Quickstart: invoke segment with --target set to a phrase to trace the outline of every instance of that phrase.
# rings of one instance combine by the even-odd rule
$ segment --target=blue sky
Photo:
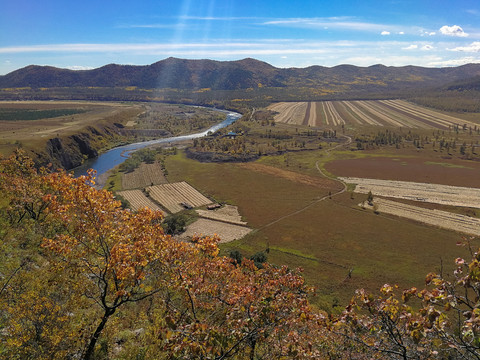
[[[248,57],[259,59],[278,67],[304,67],[312,65],[332,66],[343,64],[367,66],[379,63],[392,66],[415,65],[431,67],[453,66],[480,61],[480,0],[414,0],[328,0],[307,1],[281,0],[181,0],[155,1],[89,0],[79,1],[57,0],[0,0],[0,75],[31,64],[77,69],[96,68],[110,63],[142,65],[150,64],[171,56],[192,59],[236,60]]]

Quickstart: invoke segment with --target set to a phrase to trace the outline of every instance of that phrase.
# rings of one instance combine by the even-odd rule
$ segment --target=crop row
[[[127,173],[123,174],[122,179],[122,189],[133,189],[144,188],[148,186],[161,184],[166,183],[166,180],[162,169],[159,163],[148,164],[142,163],[139,167],[132,172]]]
[[[476,188],[463,187],[435,184],[385,180],[362,178],[341,178],[345,183],[356,184],[354,192],[367,194],[370,192],[374,195],[424,202],[441,204],[445,205],[480,208],[480,189]]]
[[[117,193],[128,201],[132,210],[136,211],[142,208],[147,207],[153,210],[160,210],[160,208],[153,202],[140,190],[126,190]]]
[[[456,127],[469,127],[474,128],[478,124],[418,106],[402,100],[374,100],[372,101],[326,101],[313,103],[297,102],[272,104],[269,109],[278,113],[275,117],[275,121],[291,124],[315,126],[338,126],[343,124],[385,126],[390,127],[452,129]]]
[[[168,210],[169,212],[174,213],[178,212],[184,209],[183,204],[187,204],[193,207],[196,207],[212,203],[213,202],[204,196],[186,182],[166,184],[146,187],[146,190],[151,198],[156,201]]]
[[[385,213],[421,222],[427,224],[472,235],[479,236],[480,234],[480,219],[462,215],[434,209],[435,210],[425,209],[417,206],[409,205],[389,200],[377,198],[373,201],[377,211],[381,213]]]

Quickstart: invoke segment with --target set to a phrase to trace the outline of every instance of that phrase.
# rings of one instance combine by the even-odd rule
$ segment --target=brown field
[[[281,103],[272,104],[267,108],[278,113],[275,117],[276,122],[299,125],[320,126],[339,126],[344,124],[359,125],[373,125],[383,127],[430,129],[452,129],[457,126],[477,127],[476,123],[428,109],[413,104],[402,100],[372,100],[370,101],[328,101],[312,103],[301,102]]]
[[[167,209],[170,213],[175,213],[185,209],[180,203],[185,203],[195,207],[210,204],[213,202],[204,196],[187,183],[183,181],[183,182],[151,186],[147,187],[146,190],[150,197],[157,202],[163,207]]]
[[[316,177],[307,175],[270,166],[259,163],[251,162],[253,163],[241,163],[236,165],[249,170],[266,174],[273,176],[277,178],[281,178],[286,179],[290,181],[323,189],[333,189],[337,191],[341,189],[341,185],[337,182],[333,180],[322,177]]]
[[[285,167],[283,156],[263,158],[261,162],[245,164],[232,164],[200,163],[187,159],[182,154],[166,158],[169,181],[185,180],[215,197],[219,201],[237,205],[245,220],[255,230],[239,240],[226,243],[222,246],[224,255],[236,249],[246,256],[268,249],[268,261],[278,265],[285,264],[292,268],[302,267],[308,282],[318,288],[319,297],[313,300],[319,306],[327,308],[337,301],[345,305],[357,289],[363,287],[373,292],[385,283],[398,284],[402,287],[414,286],[422,287],[426,273],[438,270],[442,260],[445,273],[453,269],[453,258],[464,255],[464,250],[455,245],[462,237],[461,233],[390,215],[378,214],[358,208],[358,203],[366,199],[366,195],[345,193],[329,198],[329,190],[333,193],[342,185],[331,180],[332,189],[319,187],[314,182],[296,181],[301,170],[314,179],[315,163],[325,157],[323,150],[290,154],[289,170],[264,165],[266,161],[278,167]],[[458,169],[435,165],[428,166],[451,171]],[[353,268],[352,278],[346,280],[347,273]],[[359,155],[348,151],[339,155]],[[317,200],[327,194],[325,201]],[[320,182],[326,180],[319,175]],[[332,152],[332,160],[337,155]],[[291,176],[291,172],[298,176]]]
[[[247,227],[215,220],[200,218],[195,222],[187,227],[185,232],[181,234],[178,238],[182,240],[187,240],[192,237],[196,235],[212,236],[216,235],[220,237],[220,243],[224,243],[233,241],[241,238],[247,235],[252,230]]]
[[[433,226],[456,231],[466,234],[476,236],[480,236],[480,219],[435,209],[431,210],[416,206],[379,198],[375,198],[373,202],[374,206],[370,206],[366,203],[360,204],[360,206],[373,209],[375,207],[377,212],[381,213],[385,213],[413,220]]]
[[[126,199],[129,203],[132,210],[136,211],[142,208],[147,207],[153,210],[162,210],[158,206],[145,195],[142,190],[127,190],[118,192],[119,195]]]
[[[422,154],[417,154],[416,158],[411,156],[405,157],[400,154],[396,156],[375,156],[373,153],[372,156],[350,159],[339,159],[328,162],[325,166],[327,171],[337,176],[346,177],[373,178],[377,179],[407,181],[429,183],[436,183],[446,185],[471,187],[480,188],[480,162],[457,159],[443,159],[440,157],[435,157]]]
[[[480,189],[436,184],[385,180],[362,178],[349,178],[341,178],[341,180],[347,183],[356,185],[354,192],[364,194],[368,194],[370,190],[373,195],[423,202],[433,203],[452,206],[456,206],[476,208],[480,208]]]
[[[142,163],[139,167],[132,172],[128,173],[124,173],[122,176],[122,189],[126,190],[133,189],[145,188],[148,186],[158,185],[167,183],[160,164],[156,163],[150,164]]]

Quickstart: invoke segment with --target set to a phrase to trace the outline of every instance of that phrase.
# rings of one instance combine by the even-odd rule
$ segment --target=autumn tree
[[[471,252],[472,257],[470,262],[458,257],[455,261],[457,266],[452,281],[439,274],[431,273],[426,276],[426,289],[419,290],[415,287],[401,291],[397,287],[386,284],[382,287],[379,297],[359,289],[352,301],[336,324],[338,332],[362,347],[373,356],[400,359],[442,359],[447,358],[480,359],[480,250]],[[469,244],[468,240],[463,244]]]
[[[144,335],[121,347],[130,350],[137,357],[141,348],[144,357],[157,358],[160,352],[174,358],[235,359],[264,357],[318,358],[322,347],[312,337],[325,329],[321,325],[326,319],[310,307],[308,298],[313,290],[306,286],[302,277],[286,267],[277,268],[267,264],[260,270],[249,260],[244,260],[241,265],[235,264],[229,258],[218,256],[217,238],[207,237],[194,238],[193,243],[180,242],[164,234],[161,224],[162,214],[145,209],[136,213],[122,209],[110,192],[94,190],[94,173],[77,178],[64,172],[37,171],[17,154],[16,158],[2,161],[2,190],[11,194],[2,208],[2,221],[10,224],[10,233],[2,238],[2,244],[18,251],[22,247],[18,239],[32,238],[27,255],[35,254],[31,265],[24,265],[20,259],[12,266],[2,268],[2,290],[0,294],[0,336],[6,345],[0,351],[10,358],[59,359],[69,357],[92,359],[99,350],[99,341],[113,342],[123,325],[144,328]]]

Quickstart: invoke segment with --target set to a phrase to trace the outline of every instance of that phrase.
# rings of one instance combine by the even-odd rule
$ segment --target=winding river
[[[183,141],[198,138],[205,136],[209,133],[214,132],[231,124],[240,118],[242,115],[238,113],[221,110],[217,110],[227,114],[226,119],[220,123],[213,126],[203,132],[192,134],[172,137],[164,138],[143,142],[134,143],[117,147],[110,150],[102,154],[96,158],[87,160],[84,164],[74,169],[74,175],[78,176],[86,174],[87,170],[91,168],[97,171],[97,177],[125,161],[129,154],[136,150],[157,144],[173,144]]]

